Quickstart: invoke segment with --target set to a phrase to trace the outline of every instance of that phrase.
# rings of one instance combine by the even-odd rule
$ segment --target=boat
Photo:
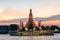
[[[11,36],[53,36],[55,34],[53,32],[49,32],[43,31],[26,31],[16,32],[18,31],[14,32],[12,31],[8,34]]]

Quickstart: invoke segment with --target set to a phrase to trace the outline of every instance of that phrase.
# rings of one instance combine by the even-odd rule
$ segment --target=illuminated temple
[[[29,17],[27,22],[25,26],[23,26],[23,23],[21,19],[20,22],[20,27],[18,31],[12,31],[8,33],[12,36],[40,36],[45,35],[43,36],[48,35],[54,35],[53,32],[53,31],[46,30],[42,30],[41,24],[41,20],[38,21],[38,26],[36,26],[35,22],[34,22],[32,13],[32,9],[30,9]]]
[[[30,11],[28,21],[25,26],[26,27],[23,27],[23,23],[20,19],[20,30],[41,30],[42,29],[41,26],[41,20],[38,21],[38,26],[36,26],[36,24],[34,22],[33,18],[32,9],[30,9]]]

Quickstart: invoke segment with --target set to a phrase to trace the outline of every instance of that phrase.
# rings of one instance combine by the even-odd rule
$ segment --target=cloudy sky
[[[0,0],[0,20],[9,20],[17,18],[28,18],[29,12],[30,7],[31,8],[33,12],[33,16],[34,18],[37,17],[49,17],[55,15],[60,15],[60,0]]]

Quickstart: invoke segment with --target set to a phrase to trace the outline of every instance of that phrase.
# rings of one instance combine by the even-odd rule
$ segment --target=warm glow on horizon
[[[50,21],[46,21],[42,22],[42,25],[47,25],[51,26],[52,25],[56,25],[60,26],[60,20],[48,20]]]
[[[45,21],[41,22],[41,25],[45,25],[49,26],[54,25],[60,26],[60,20],[48,20],[50,21]],[[16,24],[20,25],[20,23],[18,22],[4,22],[0,23],[0,25],[5,25]],[[34,23],[37,25],[38,27],[38,21]],[[24,26],[25,26],[27,22],[23,22]]]

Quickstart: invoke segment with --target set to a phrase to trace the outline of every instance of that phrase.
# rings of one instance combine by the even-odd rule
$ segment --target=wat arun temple
[[[52,31],[46,30],[42,30],[41,20],[38,21],[38,26],[36,26],[35,22],[34,22],[32,13],[32,9],[30,9],[30,11],[28,21],[24,27],[23,24],[23,23],[20,19],[20,24],[19,31],[11,31],[9,32],[10,36],[36,36],[49,35],[54,35]]]
[[[41,25],[41,20],[38,21],[38,28],[36,25],[33,19],[32,9],[30,9],[30,11],[28,21],[25,26],[26,27],[23,27],[23,23],[20,19],[20,28],[21,32],[23,29],[28,30],[42,30]]]

